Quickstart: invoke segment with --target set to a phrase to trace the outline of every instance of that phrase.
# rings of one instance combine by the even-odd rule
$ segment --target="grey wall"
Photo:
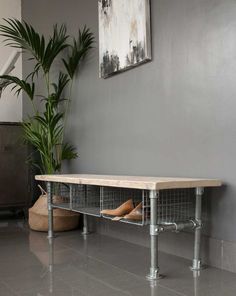
[[[98,53],[97,48],[83,68],[74,88],[74,100],[72,104],[67,137],[77,146],[80,157],[70,165],[69,172],[77,172],[107,174],[125,174],[142,175],[204,177],[222,178],[228,186],[216,192],[210,197],[211,223],[208,234],[212,237],[236,242],[236,197],[236,178],[235,174],[236,160],[236,121],[235,117],[236,99],[236,0],[152,0],[152,11],[153,61],[132,70],[105,80],[98,79]],[[78,26],[86,24],[98,35],[97,0],[66,0],[42,1],[23,0],[22,14],[25,20],[29,21],[44,33],[48,33],[52,24],[66,22],[71,32],[75,33]],[[23,113],[29,112],[26,105]]]

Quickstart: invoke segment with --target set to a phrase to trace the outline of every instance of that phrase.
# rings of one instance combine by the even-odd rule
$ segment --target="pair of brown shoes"
[[[143,202],[139,203],[135,208],[132,199],[130,199],[124,203],[117,208],[115,209],[109,209],[103,210],[102,209],[101,214],[111,216],[115,217],[112,219],[117,221],[122,219],[138,221],[142,220],[142,203]]]

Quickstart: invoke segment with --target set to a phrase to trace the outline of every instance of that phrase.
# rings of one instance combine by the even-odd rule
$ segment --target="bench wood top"
[[[36,175],[35,179],[39,181],[58,182],[62,183],[79,184],[90,185],[105,186],[125,188],[131,188],[151,190],[171,189],[178,188],[185,188],[208,187],[218,187],[222,185],[222,181],[215,179],[186,178],[154,177],[130,176],[102,175],[80,174],[67,174],[65,175]]]

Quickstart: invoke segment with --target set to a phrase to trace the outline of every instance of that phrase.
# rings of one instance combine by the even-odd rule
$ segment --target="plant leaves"
[[[0,79],[4,79],[2,80],[5,81],[3,87],[4,88],[12,84],[13,84],[12,90],[15,90],[15,92],[17,95],[17,96],[19,95],[21,91],[25,91],[26,93],[32,101],[34,99],[35,85],[33,81],[31,84],[24,80],[22,80],[17,77],[9,75],[2,75],[1,77],[0,75]]]
[[[5,23],[0,25],[0,35],[5,37],[5,41],[6,45],[17,48],[20,48],[30,53],[36,62],[34,68],[34,72],[30,73],[33,77],[42,68],[45,74],[49,72],[50,69],[53,62],[60,52],[70,45],[67,44],[68,35],[66,33],[66,26],[62,24],[59,28],[56,24],[53,28],[53,35],[50,37],[48,42],[46,43],[44,36],[40,34],[30,25],[26,22],[15,19],[4,19]]]
[[[65,143],[62,148],[62,160],[70,160],[74,159],[78,157],[78,153],[76,151],[75,147],[67,143]]]
[[[68,74],[72,80],[80,63],[85,57],[89,51],[93,46],[94,40],[94,36],[90,29],[85,26],[82,31],[80,29],[79,31],[79,35],[77,39],[73,38],[73,43],[70,47],[72,53],[68,56],[67,60],[63,59],[63,62]]]

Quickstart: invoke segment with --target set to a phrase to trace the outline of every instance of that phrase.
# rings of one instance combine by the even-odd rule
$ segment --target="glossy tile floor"
[[[43,296],[47,295],[66,296],[98,296],[102,295],[113,296],[155,296],[185,296],[236,296],[236,274],[231,273],[212,268],[205,269],[198,275],[191,272],[189,268],[190,262],[184,259],[162,253],[160,255],[160,265],[165,278],[157,282],[150,282],[145,279],[149,266],[149,250],[143,247],[97,234],[90,234],[86,239],[77,231],[61,233],[49,244],[46,234],[29,231],[23,222],[0,222],[0,296],[20,295],[25,296]]]

